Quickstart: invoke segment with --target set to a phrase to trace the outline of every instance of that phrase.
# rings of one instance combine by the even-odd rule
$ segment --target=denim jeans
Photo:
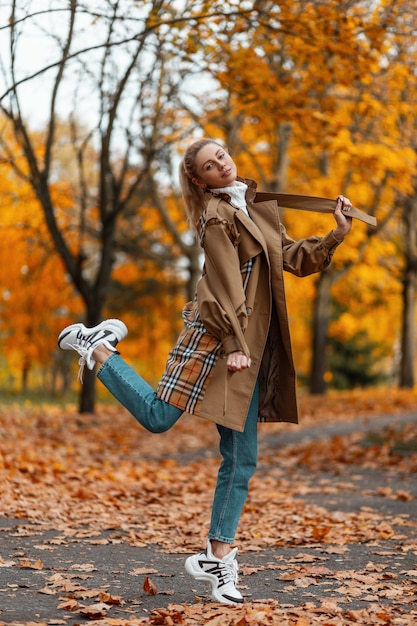
[[[214,496],[209,533],[209,538],[227,543],[233,543],[240,517],[248,494],[249,482],[256,468],[257,456],[258,385],[256,386],[246,421],[244,432],[238,432],[220,425],[216,425],[220,435],[220,452],[222,456],[222,462],[220,466]],[[161,433],[170,429],[182,415],[182,410],[159,399],[154,389],[117,354],[109,357],[98,371],[97,377],[117,399],[135,418],[144,428],[153,433]]]

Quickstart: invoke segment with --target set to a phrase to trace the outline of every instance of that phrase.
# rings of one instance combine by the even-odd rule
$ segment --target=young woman
[[[165,432],[185,413],[210,419],[218,426],[222,459],[215,490],[206,550],[186,559],[185,568],[195,579],[210,582],[213,598],[218,602],[234,604],[244,601],[237,587],[237,548],[231,548],[257,461],[257,421],[278,421],[297,422],[295,374],[290,341],[283,281],[283,269],[301,277],[323,270],[330,264],[334,251],[351,229],[351,218],[345,214],[351,207],[350,201],[342,196],[337,197],[334,214],[336,227],[324,237],[314,236],[294,242],[280,222],[277,201],[257,201],[255,181],[238,178],[234,161],[223,146],[210,138],[194,142],[188,149],[180,167],[181,187],[190,220],[196,231],[204,253],[204,266],[194,300],[186,304],[183,311],[184,327],[168,358],[165,371],[156,391],[122,360],[115,346],[128,334],[125,326],[120,320],[108,320],[90,329],[78,322],[60,332],[58,344],[62,349],[73,349],[81,356],[80,365],[93,369],[97,361],[101,365],[97,376],[116,398],[128,409],[142,426],[154,433]]]

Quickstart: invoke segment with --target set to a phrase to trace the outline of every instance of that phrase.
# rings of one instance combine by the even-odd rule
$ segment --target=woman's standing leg
[[[214,496],[209,536],[210,540],[229,544],[233,543],[243,507],[246,501],[249,487],[249,482],[256,469],[258,448],[257,439],[258,413],[258,387],[256,384],[243,433],[218,425],[220,436],[220,451],[223,459],[220,467]]]
[[[186,571],[198,580],[204,580],[211,583],[213,597],[220,602],[235,604],[243,601],[241,594],[236,588],[237,576],[236,548],[230,550],[229,545],[233,543],[235,535],[248,492],[250,480],[256,468],[257,458],[257,431],[259,395],[256,385],[243,433],[218,425],[220,436],[220,451],[223,458],[219,471],[213,502],[212,512],[206,552],[190,557],[186,560]]]

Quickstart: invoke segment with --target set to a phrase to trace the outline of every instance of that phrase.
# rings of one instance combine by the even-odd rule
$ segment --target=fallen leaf
[[[157,593],[157,589],[156,587],[149,577],[147,576],[144,581],[143,588],[146,594],[147,593],[151,595],[156,595]]]
[[[98,620],[105,616],[110,607],[110,606],[102,602],[88,606],[82,607],[77,611],[80,613],[86,615],[91,619]]]
[[[111,605],[119,605],[123,604],[122,598],[119,596],[114,596],[106,592],[100,592],[99,597],[100,602],[102,602]]]
[[[23,569],[34,569],[39,570],[43,569],[43,562],[39,559],[34,562],[32,562],[27,559],[19,559],[19,567]]]

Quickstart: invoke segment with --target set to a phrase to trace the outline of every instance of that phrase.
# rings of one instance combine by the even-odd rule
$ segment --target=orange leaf
[[[99,619],[106,615],[107,611],[110,607],[106,604],[102,603],[99,603],[92,605],[79,609],[79,612],[86,615],[91,619]]]
[[[20,568],[36,569],[39,570],[43,569],[43,562],[39,559],[32,563],[27,559],[20,559]]]
[[[73,599],[66,599],[65,601],[59,604],[57,608],[60,609],[64,609],[70,611],[77,609],[79,605],[77,601]]]
[[[395,533],[394,532],[394,528],[393,530],[392,526],[385,522],[382,522],[377,528],[380,538],[384,539],[388,539],[393,537]]]
[[[331,528],[330,526],[323,526],[317,527],[318,526],[314,527],[312,531],[312,535],[315,540],[320,540],[323,538],[330,532]]]
[[[157,593],[157,589],[156,587],[149,577],[147,576],[144,581],[143,590],[147,593],[151,595],[156,595]]]
[[[110,594],[106,592],[100,592],[99,597],[100,602],[104,602],[108,604],[115,605],[121,605],[122,601],[121,596],[113,596]]]

